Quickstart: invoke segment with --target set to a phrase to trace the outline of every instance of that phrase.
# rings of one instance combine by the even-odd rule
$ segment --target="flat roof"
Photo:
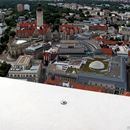
[[[61,40],[60,43],[63,44],[78,44],[80,42],[77,40]]]
[[[28,51],[34,51],[38,49],[43,47],[43,44],[41,43],[36,44],[38,43],[35,44],[30,46],[25,49]]]
[[[17,40],[16,43],[18,45],[23,44],[27,42],[26,40]]]
[[[21,57],[20,55],[16,62],[16,65],[28,65],[29,64],[32,57],[29,55],[22,55]]]
[[[15,74],[35,74],[39,71],[40,67],[40,63],[39,65],[34,65],[30,67],[32,68],[28,69],[13,69],[9,71],[10,74],[14,74],[15,71]]]
[[[120,96],[101,93],[87,91],[67,88],[52,86],[43,84],[39,84],[23,81],[11,79],[4,78],[0,78],[0,116],[0,130],[61,130],[59,129],[66,130],[123,130],[129,130],[130,126],[130,97]]]
[[[119,47],[119,51],[117,51],[117,54],[124,54],[128,55],[128,52],[130,49],[128,46],[117,46]]]

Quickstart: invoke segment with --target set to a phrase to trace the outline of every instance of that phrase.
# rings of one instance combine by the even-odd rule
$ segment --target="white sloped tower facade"
[[[39,4],[36,11],[37,23],[37,28],[39,28],[43,26],[43,10],[41,4]]]

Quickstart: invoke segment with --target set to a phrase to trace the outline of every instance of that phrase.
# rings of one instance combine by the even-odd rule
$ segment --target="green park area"
[[[78,69],[71,67],[68,68],[66,72],[69,73],[71,73],[76,72],[74,73],[82,72],[86,72],[87,74],[87,72],[101,74],[102,74],[106,73],[100,70],[97,70],[89,68],[90,63],[92,63],[94,61],[101,61],[104,65],[104,70],[107,70],[108,68],[109,62],[104,60],[105,59],[96,58],[94,59],[87,59],[87,60],[86,64],[82,64],[80,68]]]

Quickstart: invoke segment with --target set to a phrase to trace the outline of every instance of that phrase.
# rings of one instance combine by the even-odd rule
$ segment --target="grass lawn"
[[[93,72],[101,74],[105,73],[103,72],[102,72],[99,70],[94,70],[89,68],[89,64],[94,61],[98,60],[99,61],[103,62],[105,67],[104,70],[108,68],[109,63],[107,61],[103,61],[103,59],[98,59],[100,58],[97,59],[97,58],[93,60],[89,59],[87,60],[86,64],[82,64],[80,68],[81,69],[77,69],[75,68],[69,67],[66,72],[71,73],[74,71],[77,73],[78,72]]]

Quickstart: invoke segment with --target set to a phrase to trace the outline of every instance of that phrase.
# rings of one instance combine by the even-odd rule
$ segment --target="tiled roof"
[[[103,39],[103,37],[99,36],[95,37],[96,38],[94,39],[99,41]]]
[[[112,55],[112,48],[101,48],[101,52],[108,55]]]
[[[94,40],[101,41],[105,44],[110,45],[114,45],[118,43],[118,41],[117,41],[106,39],[103,37],[98,36],[94,38],[96,39]],[[128,41],[122,41],[123,44],[130,44],[130,42]]]
[[[61,32],[64,32],[68,34],[73,33],[77,33],[83,30],[80,30],[82,29],[77,26],[68,24],[64,24],[60,26],[59,29]]]
[[[105,44],[114,45],[118,42],[117,41],[107,40],[108,39],[103,39],[102,42]]]
[[[97,86],[83,85],[85,84],[76,83],[72,83],[73,87],[77,89],[88,90],[90,91],[103,92],[106,90]]]
[[[58,85],[59,85],[63,82],[59,79],[61,78],[55,77],[55,79],[53,81],[50,76],[45,82],[45,84]]]
[[[17,28],[16,32],[17,36],[32,36],[36,29],[37,29],[38,32],[38,33],[43,34],[44,34],[48,31],[49,27],[47,24],[43,24],[43,26],[39,29],[38,30],[37,27],[36,22],[21,22],[17,24]]]
[[[130,96],[130,92],[124,92],[123,95],[126,96]]]
[[[101,41],[105,44],[107,44],[112,45],[117,43],[117,41],[109,40],[106,39],[102,37],[99,36],[95,38],[95,40],[100,41]]]
[[[89,30],[94,31],[99,30],[103,31],[107,31],[108,27],[106,25],[102,25],[96,24],[98,25],[93,25],[89,26]]]
[[[97,86],[86,85],[76,82],[70,81],[70,85],[74,88],[79,89],[92,91],[101,92],[105,92],[105,89]],[[64,81],[62,81],[59,77],[55,77],[55,78],[53,81],[50,77],[44,82],[47,84],[56,85],[61,86]]]

